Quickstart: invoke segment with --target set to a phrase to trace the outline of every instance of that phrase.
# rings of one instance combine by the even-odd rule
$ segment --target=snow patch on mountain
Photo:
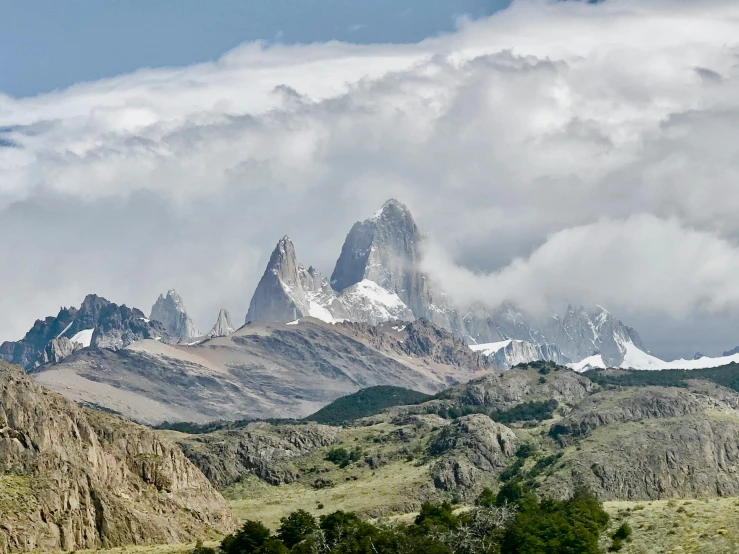
[[[477,345],[470,345],[470,348],[474,351],[482,353],[484,355],[489,356],[495,354],[500,350],[508,346],[512,342],[512,339],[490,343],[486,343]]]
[[[85,348],[89,348],[91,344],[94,331],[94,328],[90,329],[87,329],[80,331],[73,336],[70,340],[70,342],[79,344]]]
[[[602,369],[606,368],[606,365],[603,360],[601,355],[593,355],[582,360],[578,362],[567,364],[567,367],[577,372],[584,372],[588,370],[597,368]]]
[[[619,367],[625,369],[654,370],[666,369],[667,362],[649,354],[640,349],[630,341],[623,342],[624,353],[624,357],[622,362]]]
[[[406,304],[396,294],[385,289],[378,284],[368,279],[365,279],[347,288],[338,295],[338,300],[347,312],[348,318],[353,321],[359,321],[375,325],[381,322],[395,320],[411,322],[415,320],[413,314]]]

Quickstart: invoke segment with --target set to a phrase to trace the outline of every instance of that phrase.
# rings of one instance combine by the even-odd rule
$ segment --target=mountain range
[[[491,357],[499,368],[506,369],[524,361],[546,360],[568,365],[582,372],[589,368],[616,367],[646,369],[683,366],[687,361],[665,362],[651,355],[636,330],[626,325],[601,306],[568,308],[564,316],[554,315],[543,322],[510,303],[491,308],[481,305],[459,306],[419,268],[424,238],[408,208],[392,198],[369,219],[354,224],[346,238],[330,279],[325,278],[311,266],[307,269],[298,260],[294,245],[287,236],[278,242],[251,300],[246,322],[263,321],[286,323],[309,315],[330,322],[350,320],[375,324],[382,321],[424,319],[464,340],[474,349]],[[728,363],[732,360],[725,356],[718,358],[701,357],[700,362],[688,364],[692,367],[706,367]]]
[[[160,420],[303,416],[339,396],[373,385],[403,386],[431,394],[455,383],[466,383],[477,371],[492,368],[502,370],[534,360],[553,361],[579,371],[606,367],[652,369],[713,367],[739,360],[736,348],[720,357],[666,362],[649,354],[638,333],[600,306],[569,308],[563,316],[555,315],[541,322],[510,302],[496,307],[457,305],[420,267],[424,238],[407,206],[391,198],[370,219],[352,225],[330,278],[299,262],[293,242],[286,236],[279,240],[250,301],[244,327],[237,331],[227,310],[222,308],[212,329],[206,333],[199,331],[174,288],[158,297],[147,318],[141,310],[113,303],[97,295],[88,295],[79,308],[61,308],[58,314],[36,322],[22,340],[0,344],[0,359],[24,367],[46,385],[83,404],[103,406],[140,421],[156,422]],[[429,367],[428,355],[442,347],[446,353],[431,360],[440,367]],[[409,345],[423,336],[423,343]]]

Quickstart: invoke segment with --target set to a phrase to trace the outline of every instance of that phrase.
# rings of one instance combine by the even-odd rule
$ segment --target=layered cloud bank
[[[728,348],[738,341],[726,326],[737,323],[739,288],[733,284],[738,265],[739,155],[739,5],[732,1],[609,0],[599,3],[522,1],[486,20],[464,23],[458,32],[409,46],[328,44],[265,47],[248,43],[213,63],[174,69],[150,69],[37,97],[16,99],[0,95],[0,257],[3,261],[0,339],[18,338],[38,316],[79,301],[88,291],[147,308],[160,290],[177,287],[201,327],[208,327],[221,305],[242,314],[275,240],[289,232],[302,257],[329,274],[347,229],[393,195],[408,204],[430,238],[426,266],[460,301],[514,300],[543,311],[563,302],[598,302],[638,321],[662,321],[669,334],[639,329],[662,356],[691,354],[681,348]],[[711,316],[723,324],[700,337],[694,321]]]

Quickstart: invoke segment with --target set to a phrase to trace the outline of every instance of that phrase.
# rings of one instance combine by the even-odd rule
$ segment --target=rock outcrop
[[[77,350],[83,347],[79,342],[72,342],[68,337],[59,337],[51,340],[38,359],[37,362],[41,364],[52,363],[56,363],[61,361],[72,354]]]
[[[680,417],[704,412],[708,410],[731,413],[736,412],[738,396],[729,394],[727,400],[704,394],[697,394],[693,391],[679,388],[653,387],[642,387],[635,390],[631,389],[620,391],[601,391],[586,398],[567,416],[552,426],[550,435],[563,441],[588,435],[598,427],[634,421]]]
[[[428,451],[430,455],[440,457],[431,470],[433,480],[436,487],[447,491],[460,489],[467,490],[472,488],[483,480],[488,473],[501,471],[509,464],[509,459],[515,455],[517,438],[511,429],[493,421],[486,415],[475,414],[458,418],[442,429],[429,446]]]
[[[61,308],[57,316],[51,316],[43,320],[38,320],[21,341],[3,343],[0,347],[0,360],[29,369],[50,361],[59,361],[59,356],[71,354],[69,346],[60,342],[51,345],[52,341],[67,338],[85,347],[121,349],[138,340],[149,338],[166,341],[170,340],[169,334],[160,322],[148,320],[140,310],[122,305],[117,305],[92,293],[85,298],[80,308]],[[85,344],[78,343],[81,339]]]
[[[539,490],[545,494],[558,497],[568,496],[576,485],[586,485],[603,500],[638,500],[703,496],[725,496],[739,494],[737,471],[739,465],[739,394],[707,381],[686,381],[687,388],[667,387],[632,387],[601,391],[586,398],[569,414],[551,427],[549,434],[565,447],[566,454],[552,472],[543,479]]]
[[[595,492],[601,500],[647,500],[670,498],[690,498],[704,496],[739,496],[739,480],[736,473],[739,466],[739,418],[718,417],[714,415],[693,415],[676,418],[646,421],[634,429],[614,427],[609,433],[597,434],[579,443],[580,448],[551,478],[544,481],[541,491],[548,495],[564,497],[571,493],[575,486],[584,485]]]
[[[168,291],[166,295],[160,294],[151,311],[150,319],[161,322],[171,336],[181,339],[186,339],[200,336],[201,334],[190,317],[187,313],[184,303],[181,298],[174,289]]]
[[[328,446],[334,442],[338,434],[338,428],[318,424],[296,425],[272,425],[264,423],[251,423],[246,428],[215,432],[204,435],[196,435],[177,441],[184,453],[195,465],[199,467],[210,481],[220,487],[228,486],[243,476],[249,474],[254,474],[273,485],[279,485],[293,482],[298,476],[298,470],[283,463],[309,453],[316,448]]]
[[[220,309],[216,323],[206,336],[211,337],[225,337],[233,333],[235,330],[231,320],[230,313],[225,309]]]
[[[554,399],[561,403],[578,404],[595,389],[595,385],[588,379],[568,369],[560,368],[543,376],[534,369],[519,369],[498,373],[493,373],[457,386],[444,392],[442,398],[451,400],[459,405],[482,406],[502,410],[509,409],[524,402]]]
[[[89,549],[122,545],[182,542],[230,531],[234,526],[234,520],[223,499],[202,474],[182,453],[178,447],[158,437],[153,431],[108,414],[80,408],[57,394],[44,389],[20,369],[0,363],[0,553],[37,550],[62,550]]]

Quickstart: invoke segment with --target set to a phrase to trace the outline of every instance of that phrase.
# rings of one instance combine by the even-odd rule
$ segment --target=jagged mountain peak
[[[232,323],[230,313],[225,309],[220,309],[216,323],[208,334],[209,337],[224,337],[233,333],[235,329]]]
[[[406,205],[399,201],[393,198],[391,198],[385,202],[382,206],[368,221],[377,221],[383,218],[388,219],[408,218],[408,219],[413,220],[412,214]]]
[[[392,198],[372,217],[362,222],[355,223],[346,238],[331,278],[331,286],[339,292],[366,279],[373,281],[389,291],[397,293],[403,301],[413,309],[409,302],[412,286],[419,286],[422,279],[418,269],[420,258],[419,243],[421,235],[415,222],[407,207]]]
[[[60,309],[57,316],[50,316],[36,322],[21,340],[4,342],[0,347],[0,360],[19,365],[27,369],[52,361],[57,361],[78,348],[87,347],[118,349],[144,338],[169,340],[169,334],[161,323],[147,320],[139,309],[116,304],[96,294],[87,294],[79,309],[73,307]]]
[[[150,315],[150,319],[162,323],[167,331],[173,336],[179,338],[190,338],[202,335],[190,317],[187,313],[183,300],[180,296],[174,289],[170,289],[166,295],[160,294],[156,302],[152,307]]]

